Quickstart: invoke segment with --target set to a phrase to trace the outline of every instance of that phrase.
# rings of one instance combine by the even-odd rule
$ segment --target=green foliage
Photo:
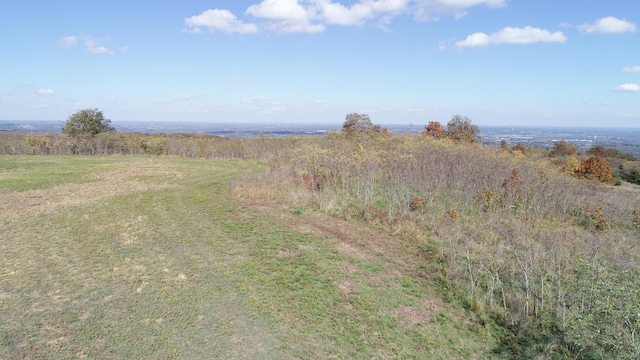
[[[351,113],[347,115],[343,124],[342,131],[346,133],[370,133],[368,132],[378,133],[382,132],[382,128],[378,125],[373,125],[370,118],[368,114]]]
[[[588,262],[578,258],[575,263],[576,278],[575,286],[584,291],[575,306],[571,308],[565,331],[565,340],[574,345],[582,354],[583,358],[589,358],[590,354],[599,354],[599,358],[636,359],[640,358],[640,310],[640,274],[639,270],[623,269],[614,269],[605,261]]]
[[[601,146],[596,146],[591,148],[586,152],[588,155],[609,158],[624,159],[630,161],[637,161],[638,159],[634,156],[632,154],[624,153],[618,149],[612,148],[605,148]]]
[[[472,143],[477,142],[481,142],[480,131],[478,126],[472,124],[471,120],[468,117],[459,115],[454,115],[450,121],[447,124],[446,136],[451,139],[458,142],[467,142]]]
[[[621,179],[634,184],[640,185],[640,168],[634,168],[636,167],[628,169],[626,168],[622,168],[619,172]]]
[[[74,137],[88,135],[93,136],[102,133],[111,133],[115,132],[115,128],[110,125],[111,120],[105,118],[102,111],[98,109],[84,109],[75,113],[69,117],[62,130],[64,134]]]

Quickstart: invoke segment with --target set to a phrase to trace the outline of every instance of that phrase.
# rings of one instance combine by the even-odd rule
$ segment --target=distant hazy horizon
[[[341,128],[344,121],[306,122],[275,122],[256,121],[236,122],[220,120],[199,121],[193,120],[111,120],[111,124],[115,126],[119,124],[123,125],[140,123],[141,124],[195,124],[218,125],[224,125],[244,127],[251,126],[273,126],[296,127],[330,127]],[[592,129],[628,129],[640,131],[640,123],[627,126],[620,126],[612,125],[606,126],[600,125],[574,125],[552,124],[548,125],[526,124],[504,124],[500,125],[484,124],[479,124],[473,121],[471,122],[481,128],[518,128],[522,129],[531,128],[536,129],[540,128],[575,129],[587,128]],[[395,128],[404,127],[411,127],[415,130],[422,127],[432,121],[438,120],[429,120],[417,123],[405,123],[397,122],[384,124],[373,121],[372,122],[383,127],[391,127]],[[58,120],[24,119],[20,120],[10,119],[0,119],[0,125],[14,122],[23,123],[58,123],[63,125],[68,119]],[[444,126],[448,121],[440,121]]]
[[[445,124],[455,113],[468,117],[479,126],[637,127],[640,121],[640,1],[583,0],[579,2],[486,0],[269,0],[170,1],[150,2],[115,0],[107,2],[64,0],[56,1],[4,1],[0,6],[0,19],[5,35],[0,38],[2,78],[0,85],[0,119],[63,119],[83,108],[100,108],[109,119],[207,122],[217,118],[230,123],[340,123],[347,112],[367,113],[376,124],[424,124],[434,120]]]

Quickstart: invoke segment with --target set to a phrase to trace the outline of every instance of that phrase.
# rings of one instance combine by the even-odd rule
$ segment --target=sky
[[[504,126],[577,126],[640,127],[640,0],[325,0],[120,0],[100,1],[78,0],[0,0],[0,120],[65,120],[79,109],[98,108],[112,121],[180,121],[234,123],[262,123],[341,124],[348,113],[368,114],[374,123],[423,125],[431,121],[448,122],[454,114],[467,116],[474,124]]]

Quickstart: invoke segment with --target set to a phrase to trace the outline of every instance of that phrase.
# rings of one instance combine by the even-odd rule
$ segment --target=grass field
[[[0,359],[73,358],[129,359],[214,358],[259,359],[316,358],[394,358],[471,359],[496,358],[494,333],[480,325],[474,314],[441,300],[417,251],[398,241],[388,232],[361,224],[337,219],[297,206],[237,196],[230,190],[229,182],[248,172],[262,171],[260,163],[245,161],[220,161],[163,157],[124,157],[0,156]]]

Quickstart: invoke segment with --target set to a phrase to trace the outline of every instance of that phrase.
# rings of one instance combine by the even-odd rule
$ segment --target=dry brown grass
[[[41,213],[52,213],[62,207],[80,206],[103,201],[107,198],[134,192],[165,189],[177,186],[166,183],[162,184],[136,179],[137,178],[146,178],[154,176],[168,176],[179,178],[184,175],[161,162],[149,161],[145,163],[141,163],[134,167],[128,167],[117,170],[109,170],[95,174],[91,182],[58,185],[50,188],[0,194],[0,217],[7,218],[26,215],[32,216]]]
[[[584,276],[576,266],[577,261],[606,262],[613,272],[622,269],[639,269],[640,259],[637,243],[640,235],[634,227],[640,207],[640,194],[636,191],[573,178],[539,155],[515,155],[478,145],[463,145],[425,137],[389,136],[347,137],[342,133],[318,139],[310,139],[299,147],[280,152],[270,160],[270,171],[235,183],[235,192],[280,201],[286,204],[316,209],[335,218],[330,229],[320,221],[304,221],[310,232],[328,234],[335,242],[339,253],[366,260],[383,253],[419,255],[420,251],[411,252],[412,248],[424,249],[435,277],[444,276],[445,292],[461,298],[462,303],[479,312],[487,311],[511,324],[545,319],[558,322],[559,329],[567,326],[568,318],[583,316],[574,304],[587,296],[588,288],[576,288],[571,285]],[[378,234],[370,238],[365,227],[360,234],[344,234],[340,221],[367,224],[371,231],[387,230],[394,238],[386,239]],[[404,307],[400,313],[411,318],[415,307]],[[306,179],[312,179],[317,183],[307,187]]]

